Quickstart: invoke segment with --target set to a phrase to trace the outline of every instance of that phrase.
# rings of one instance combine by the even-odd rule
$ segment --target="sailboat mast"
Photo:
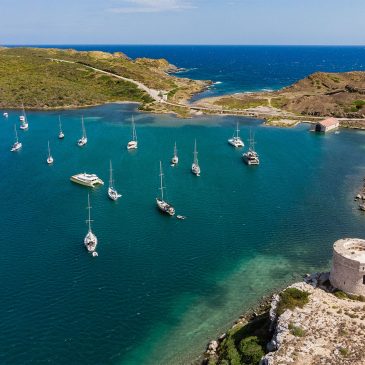
[[[137,141],[137,137],[135,125],[134,118],[133,114],[132,116],[132,139],[133,141]]]
[[[16,126],[14,123],[15,137],[16,143],[18,143],[18,138]]]
[[[82,125],[83,137],[86,138],[86,130],[84,124],[84,119],[82,115]]]
[[[27,121],[26,114],[24,106],[24,103],[22,103],[23,114],[24,118],[24,123],[28,122]]]
[[[236,132],[236,137],[239,138],[239,132],[238,123],[237,121]]]
[[[177,148],[176,143],[175,141],[174,150],[174,156],[177,157]]]
[[[87,206],[88,212],[88,219],[87,221],[88,225],[88,229],[90,233],[91,231],[91,213],[90,198],[89,193],[88,196],[88,208]]]
[[[62,128],[61,119],[59,115],[59,123],[60,133],[62,133]]]
[[[163,182],[163,176],[162,167],[162,163],[160,160],[160,184],[161,196],[161,200],[164,200],[164,193],[163,189],[164,191]]]
[[[198,154],[196,146],[196,140],[195,138],[194,151],[194,163],[197,164],[198,162],[197,154]]]
[[[50,150],[50,144],[48,140],[48,157],[50,158],[51,155]]]
[[[113,187],[113,183],[112,170],[112,162],[110,159],[110,174],[109,187],[111,188]]]

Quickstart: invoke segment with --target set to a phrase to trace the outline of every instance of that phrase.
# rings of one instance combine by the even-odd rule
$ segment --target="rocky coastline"
[[[331,365],[349,364],[358,365],[365,363],[365,298],[347,295],[331,286],[329,279],[329,272],[306,275],[303,281],[295,283],[283,290],[262,301],[255,310],[241,316],[228,331],[209,343],[200,364],[211,365],[229,364],[234,365],[242,364],[246,365],[312,365],[316,364]]]

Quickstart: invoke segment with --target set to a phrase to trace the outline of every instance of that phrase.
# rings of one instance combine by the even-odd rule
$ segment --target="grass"
[[[288,309],[292,310],[298,307],[302,308],[303,306],[309,302],[309,293],[300,290],[295,288],[287,288],[287,289],[280,293],[280,300],[278,304],[277,310],[277,314],[280,315],[286,311]]]
[[[232,97],[224,97],[214,102],[214,105],[218,105],[221,106],[225,109],[239,110],[243,109],[254,108],[260,106],[268,106],[268,100],[266,99],[257,99],[251,98],[248,100]]]
[[[290,323],[288,327],[291,334],[292,334],[297,337],[304,337],[305,335],[305,330],[298,326],[296,326],[292,323]]]
[[[25,48],[0,48],[0,108],[20,108],[23,101],[26,108],[42,109],[86,106],[116,101],[133,101],[147,104],[154,101],[146,92],[140,89],[133,83],[94,71],[84,66],[90,66],[141,82],[151,88],[158,90],[164,90],[172,94],[179,93],[183,97],[191,94],[203,87],[198,82],[167,75],[163,68],[168,66],[168,62],[164,60],[154,60],[134,61],[121,54],[112,54],[101,52],[80,52],[72,50]],[[61,62],[54,59],[66,60],[71,62]]]
[[[361,295],[355,295],[346,293],[340,290],[337,290],[333,292],[333,296],[334,294],[337,298],[346,300],[347,299],[356,301],[365,302],[365,297]]]

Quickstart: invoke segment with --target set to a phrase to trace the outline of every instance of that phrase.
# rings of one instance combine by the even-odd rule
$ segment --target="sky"
[[[269,45],[365,45],[365,0],[184,0],[0,0],[0,44],[170,44],[206,44]]]

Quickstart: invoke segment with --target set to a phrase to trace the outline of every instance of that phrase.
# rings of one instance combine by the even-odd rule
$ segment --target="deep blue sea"
[[[361,186],[365,171],[365,131],[341,130],[340,134],[315,135],[306,124],[290,129],[266,127],[258,120],[229,116],[202,116],[185,120],[169,115],[154,115],[138,112],[136,104],[110,104],[86,109],[51,112],[28,111],[29,131],[17,131],[24,148],[16,154],[9,151],[14,139],[14,124],[18,125],[19,112],[10,110],[8,119],[0,119],[0,232],[0,276],[2,280],[0,306],[0,364],[111,364],[115,365],[158,364],[188,364],[203,351],[208,340],[220,335],[236,318],[262,296],[299,278],[306,273],[329,268],[333,241],[344,236],[365,237],[364,216],[353,202],[354,192]],[[194,68],[188,75],[222,81],[212,93],[282,87],[317,69],[329,71],[364,69],[364,48],[333,48],[227,47],[189,47],[77,46],[83,49],[121,50],[132,56],[164,57],[181,67]],[[69,176],[82,171],[97,173],[107,184],[110,158],[113,162],[116,186],[123,196],[117,203],[107,199],[107,186],[90,189],[70,183]],[[246,144],[251,128],[255,133],[261,164],[257,167],[248,167],[241,161],[242,150],[235,150],[227,144],[237,121]],[[160,159],[164,166],[168,198],[179,213],[188,217],[183,221],[162,215],[156,208],[155,199],[158,194]],[[83,248],[88,191],[90,192],[94,233],[99,237],[98,258],[92,258]],[[136,122],[140,149],[129,153],[125,147],[130,138],[132,114]],[[202,175],[197,179],[190,171],[195,137],[197,141]],[[84,148],[77,147],[76,142],[81,133],[81,115],[84,115],[89,142]],[[169,164],[176,140],[181,163],[173,169]],[[51,167],[46,164],[48,139],[55,162]],[[62,118],[65,140],[57,139],[59,114]],[[229,55],[224,61],[224,48]]]

